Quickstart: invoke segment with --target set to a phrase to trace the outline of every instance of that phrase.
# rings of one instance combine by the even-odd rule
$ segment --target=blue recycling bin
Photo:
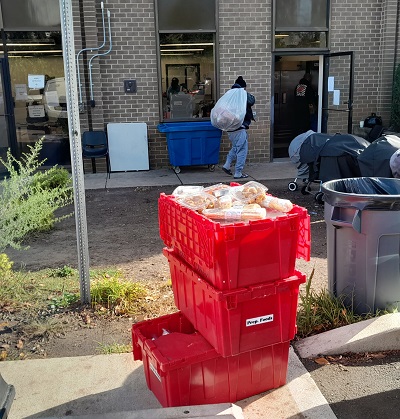
[[[183,122],[165,123],[159,124],[157,128],[161,132],[166,134],[169,157],[172,167],[176,173],[180,173],[182,166],[186,166],[207,165],[210,171],[213,171],[219,160],[220,143],[222,135],[222,131],[212,126],[210,121],[200,122]]]

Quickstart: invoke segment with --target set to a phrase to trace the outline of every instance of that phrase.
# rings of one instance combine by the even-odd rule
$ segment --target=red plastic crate
[[[132,326],[133,351],[135,360],[143,360],[145,377],[148,387],[155,395],[163,407],[182,406],[234,402],[286,384],[289,349],[289,341],[226,358],[222,358],[202,336],[196,332],[187,318],[179,312],[173,314],[138,323]],[[162,335],[162,329],[168,330],[170,334]]]
[[[160,236],[166,246],[173,249],[205,279],[221,290],[234,289],[289,277],[295,274],[295,266],[296,258],[310,259],[310,219],[306,209],[295,205],[291,212],[278,218],[228,224],[224,225],[209,219],[194,211],[179,204],[173,196],[161,194],[159,200],[159,218]]]
[[[306,281],[306,276],[298,272],[289,278],[248,287],[225,291],[218,290],[204,280],[190,267],[186,264],[171,250],[164,248],[163,253],[168,257],[175,303],[178,309],[191,321],[194,326],[223,357],[230,356],[262,347],[291,340],[295,337],[299,286]]]

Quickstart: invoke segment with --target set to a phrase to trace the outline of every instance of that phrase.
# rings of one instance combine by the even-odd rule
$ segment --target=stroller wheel
[[[319,204],[324,204],[323,196],[323,192],[317,192],[315,196],[315,201]]]
[[[288,184],[288,188],[290,192],[291,191],[293,192],[297,190],[298,188],[298,186],[296,182],[291,182]]]
[[[311,188],[308,184],[304,186],[301,189],[301,193],[304,195],[310,194],[311,192]]]

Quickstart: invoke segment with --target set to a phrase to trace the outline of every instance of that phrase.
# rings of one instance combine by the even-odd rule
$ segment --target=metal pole
[[[66,93],[68,117],[71,161],[72,176],[74,191],[75,215],[78,255],[78,266],[80,278],[81,303],[90,303],[89,253],[88,250],[88,241],[85,198],[84,179],[79,114],[76,73],[72,7],[71,0],[59,0],[60,7],[63,47],[64,69],[66,84]]]

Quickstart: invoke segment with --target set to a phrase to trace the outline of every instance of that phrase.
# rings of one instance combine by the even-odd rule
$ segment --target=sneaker
[[[231,176],[233,175],[231,170],[229,169],[224,168],[226,167],[222,167],[222,170],[227,174]]]
[[[242,173],[241,176],[237,177],[235,175],[234,179],[241,179],[248,178],[249,176],[248,174]]]

